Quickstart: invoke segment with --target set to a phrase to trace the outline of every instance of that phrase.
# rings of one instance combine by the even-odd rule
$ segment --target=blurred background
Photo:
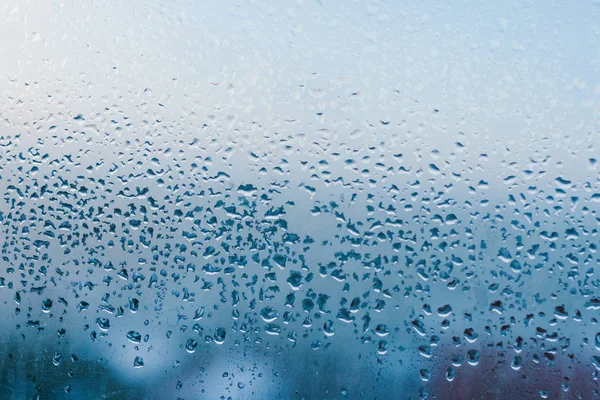
[[[0,4],[0,222],[2,243],[0,271],[0,398],[81,399],[345,399],[597,398],[600,363],[599,215],[600,75],[600,2],[403,2],[369,1],[214,2],[168,1],[95,2],[9,1]]]

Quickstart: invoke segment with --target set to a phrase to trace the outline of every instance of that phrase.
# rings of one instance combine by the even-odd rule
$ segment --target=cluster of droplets
[[[305,341],[313,350],[326,349],[336,335],[354,339],[382,357],[407,357],[423,367],[418,369],[421,380],[429,382],[440,376],[453,383],[463,362],[476,367],[492,348],[502,360],[512,348],[508,368],[519,372],[528,362],[553,364],[558,356],[573,356],[573,341],[600,349],[600,333],[593,331],[600,302],[597,296],[597,206],[600,199],[593,182],[579,182],[562,175],[549,179],[534,159],[519,177],[502,173],[482,179],[457,159],[467,146],[458,140],[444,161],[441,150],[430,151],[433,162],[412,165],[401,152],[390,157],[384,143],[365,148],[330,150],[327,159],[316,153],[282,159],[274,153],[251,151],[239,166],[230,158],[236,143],[208,150],[197,141],[149,135],[146,140],[125,140],[112,157],[101,157],[111,140],[99,150],[83,145],[76,156],[65,148],[50,149],[43,140],[23,151],[21,137],[2,137],[3,145],[13,149],[3,159],[3,205],[0,219],[6,239],[1,254],[6,267],[0,278],[1,291],[12,293],[15,315],[27,315],[15,329],[33,328],[40,334],[55,325],[61,339],[87,332],[91,340],[156,350],[156,335],[175,341],[190,354],[208,344],[261,342],[269,337],[283,337],[293,346]],[[176,318],[177,331],[161,327],[161,319]],[[134,355],[131,362],[136,369],[146,366],[142,355]],[[588,363],[600,371],[600,356],[593,354]],[[285,138],[274,146],[294,147],[293,138]],[[509,188],[507,193],[492,192],[493,183]],[[258,174],[252,183],[243,168]],[[142,313],[143,326],[131,327]],[[498,164],[518,168],[504,158]],[[514,184],[519,178],[537,185]],[[82,124],[86,116],[76,115],[74,121]],[[486,362],[486,370],[499,364]],[[482,164],[490,157],[481,153]],[[225,154],[217,161],[212,154]]]

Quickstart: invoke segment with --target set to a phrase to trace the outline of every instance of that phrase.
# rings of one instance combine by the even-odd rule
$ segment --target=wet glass
[[[7,1],[0,5],[0,313],[0,399],[534,399],[591,399],[597,397],[600,366],[599,212],[600,208],[600,1],[569,2],[494,2],[292,1],[288,2],[180,1]]]

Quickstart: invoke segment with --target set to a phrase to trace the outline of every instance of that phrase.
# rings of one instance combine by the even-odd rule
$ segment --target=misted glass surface
[[[0,399],[590,399],[599,397],[600,351],[600,167],[600,1],[562,1],[240,1],[7,1],[0,3],[0,319]]]

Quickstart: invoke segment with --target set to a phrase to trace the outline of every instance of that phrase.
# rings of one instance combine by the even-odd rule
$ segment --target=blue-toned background
[[[116,399],[203,398],[401,398],[595,398],[600,354],[598,254],[600,109],[600,4],[596,2],[331,2],[327,1],[265,2],[10,2],[0,5],[0,194],[1,259],[0,398],[112,398]]]

